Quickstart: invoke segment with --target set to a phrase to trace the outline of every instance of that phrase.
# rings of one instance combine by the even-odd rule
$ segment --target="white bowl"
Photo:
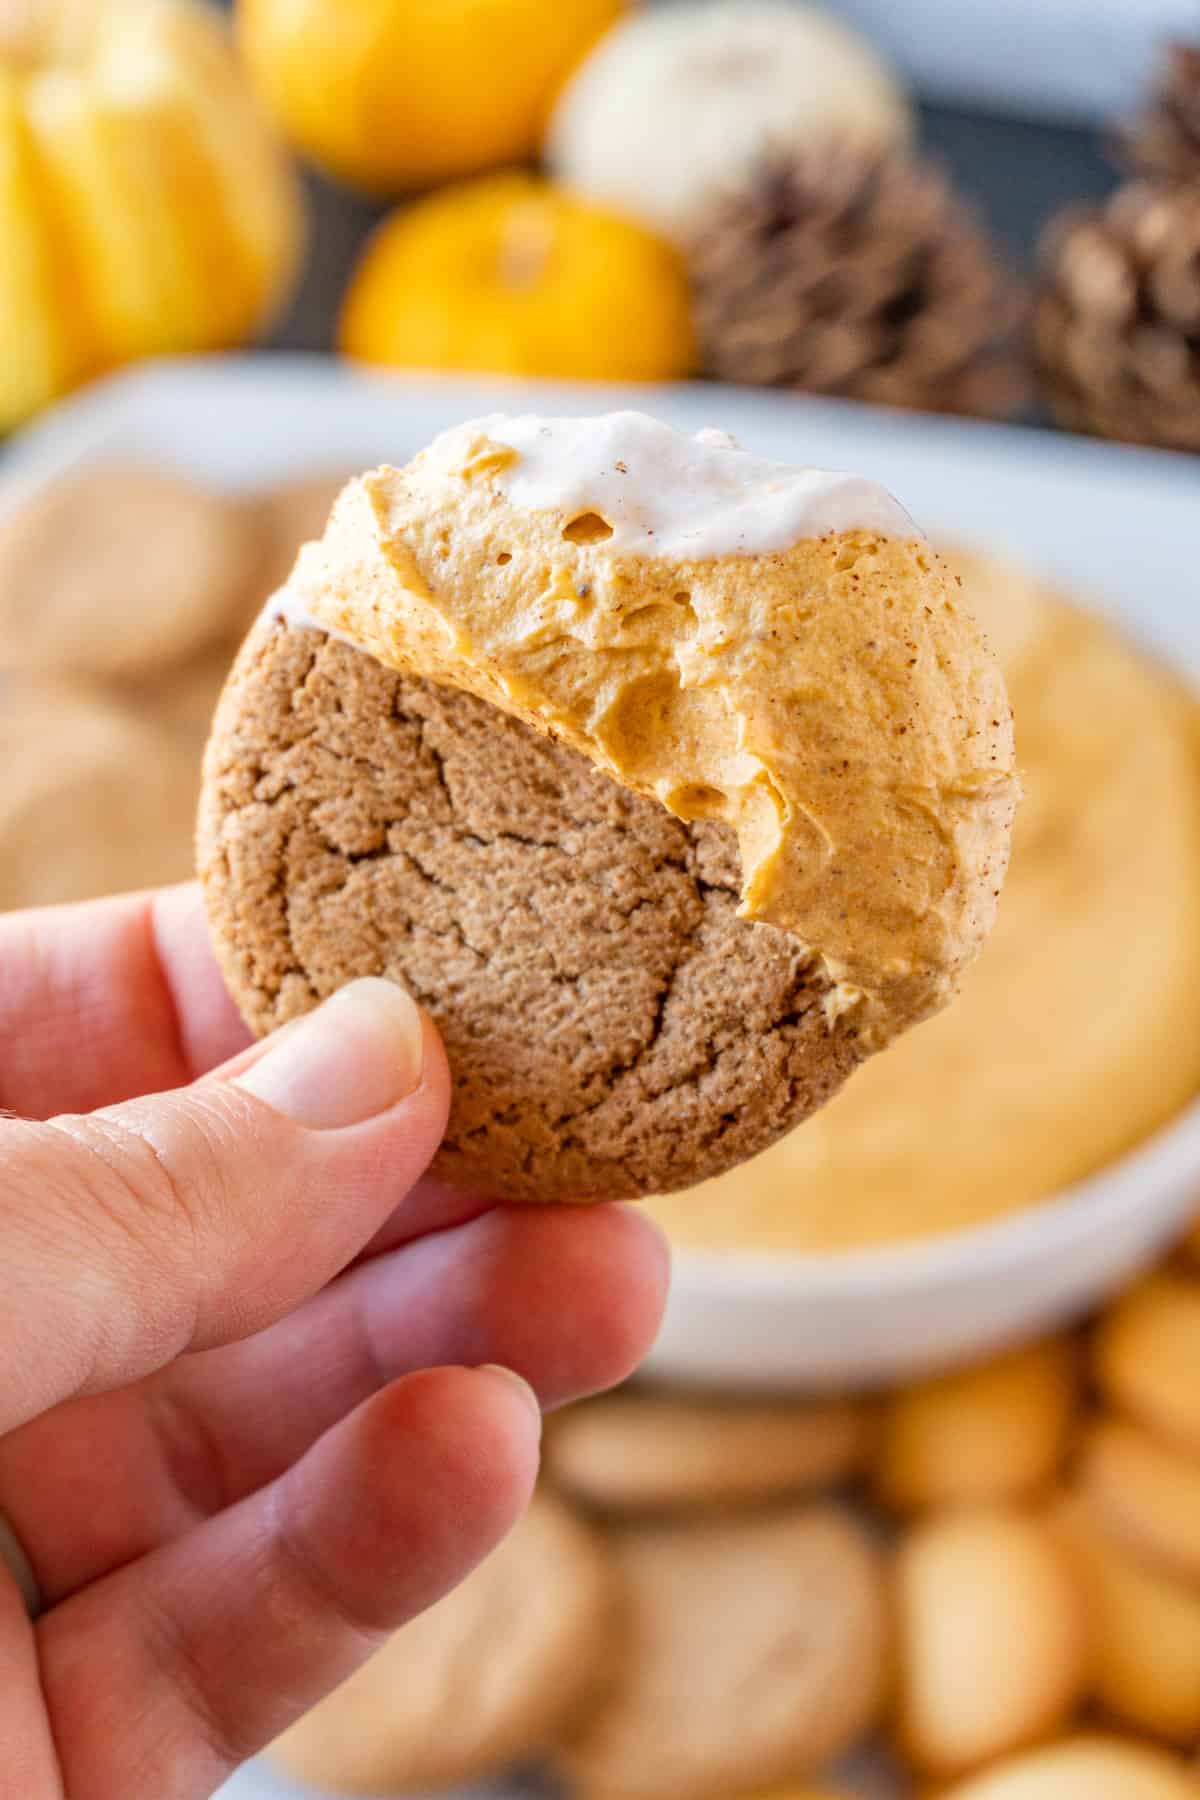
[[[1200,1209],[1200,1105],[1197,1101],[1171,1125],[1126,1157],[1057,1197],[992,1223],[906,1245],[825,1255],[677,1252],[667,1318],[646,1370],[661,1377],[707,1385],[823,1388],[880,1384],[970,1359],[1069,1320],[1094,1305],[1155,1259]]]
[[[0,507],[72,465],[109,454],[151,458],[236,490],[317,469],[401,461],[444,426],[495,408],[585,412],[632,404],[690,428],[717,423],[766,455],[856,470],[885,482],[927,528],[1025,558],[1047,576],[1079,588],[1200,683],[1200,615],[1194,602],[1200,523],[1195,460],[1001,426],[875,412],[871,409],[711,386],[660,389],[568,388],[487,380],[368,377],[323,358],[270,356],[165,362],[112,378],[69,401],[13,443],[0,469]],[[1200,1102],[1139,1150],[1068,1193],[993,1224],[909,1246],[831,1256],[679,1253],[666,1324],[649,1366],[660,1376],[709,1384],[829,1386],[881,1382],[983,1353],[1084,1311],[1154,1258],[1200,1204]]]

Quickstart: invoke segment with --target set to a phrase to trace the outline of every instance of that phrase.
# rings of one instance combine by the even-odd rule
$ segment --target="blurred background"
[[[0,910],[188,878],[200,754],[235,647],[353,471],[410,456],[439,428],[494,407],[585,412],[638,404],[689,430],[712,423],[777,458],[858,469],[892,486],[944,552],[1006,669],[1026,793],[998,928],[956,1005],[869,1065],[825,1111],[743,1170],[651,1204],[678,1249],[672,1310],[646,1379],[551,1422],[540,1500],[509,1546],[233,1785],[231,1795],[424,1793],[473,1781],[511,1797],[561,1790],[588,1800],[1199,1800],[1200,1783],[1200,27],[1187,0],[233,0],[0,0]]]

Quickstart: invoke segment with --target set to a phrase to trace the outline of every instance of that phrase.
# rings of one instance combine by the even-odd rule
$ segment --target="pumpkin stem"
[[[524,289],[535,287],[543,274],[554,246],[554,226],[541,206],[516,206],[505,223],[499,254],[499,272],[504,283],[511,288]]]

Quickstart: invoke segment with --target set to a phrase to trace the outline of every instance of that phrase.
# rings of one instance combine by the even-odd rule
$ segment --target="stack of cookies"
[[[231,499],[150,467],[112,462],[81,468],[0,516],[0,909],[70,900],[186,878],[190,875],[200,756],[218,693],[237,644],[265,598],[286,578],[300,541],[320,533],[341,479],[319,477],[270,491],[248,501]]]
[[[860,1751],[892,1771],[889,1792],[942,1800],[1199,1800],[1200,1782],[1189,1762],[1200,1736],[1200,1232],[1189,1252],[1120,1299],[1089,1330],[1024,1346],[983,1365],[869,1399],[689,1395],[636,1386],[571,1409],[548,1422],[544,1482],[528,1521],[459,1592],[405,1632],[275,1745],[274,1759],[290,1778],[321,1792],[389,1796],[472,1779],[515,1763],[545,1765],[577,1800],[840,1800],[861,1792],[845,1759]]]
[[[882,1718],[894,1654],[885,1554],[874,1529],[837,1491],[865,1468],[873,1437],[869,1410],[857,1402],[758,1401],[752,1404],[628,1390],[567,1412],[554,1422],[547,1442],[547,1476],[531,1517],[483,1570],[278,1741],[276,1758],[296,1779],[334,1792],[388,1794],[467,1779],[512,1758],[547,1757],[573,1790],[599,1800],[673,1800],[774,1786],[839,1755],[874,1730]],[[559,1522],[553,1558],[541,1546],[550,1517]],[[575,1629],[572,1655],[560,1653],[569,1619]],[[484,1742],[478,1729],[493,1705],[498,1708]]]

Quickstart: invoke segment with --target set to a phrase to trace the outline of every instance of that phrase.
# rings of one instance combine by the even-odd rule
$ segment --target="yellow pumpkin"
[[[355,185],[391,193],[533,157],[557,92],[577,63],[629,4],[629,0],[237,0],[238,33],[249,68],[266,103],[297,146],[330,172]]]
[[[562,378],[659,381],[686,376],[695,364],[690,292],[678,253],[637,224],[579,199],[536,177],[512,171],[439,192],[387,220],[373,239],[349,288],[340,327],[340,347],[354,358],[395,367],[487,371]]]
[[[304,236],[302,207],[294,174],[244,82],[219,15],[203,0],[24,0],[0,10],[0,432],[82,379],[143,354],[211,349],[239,342],[259,328],[283,296],[298,264]]]

